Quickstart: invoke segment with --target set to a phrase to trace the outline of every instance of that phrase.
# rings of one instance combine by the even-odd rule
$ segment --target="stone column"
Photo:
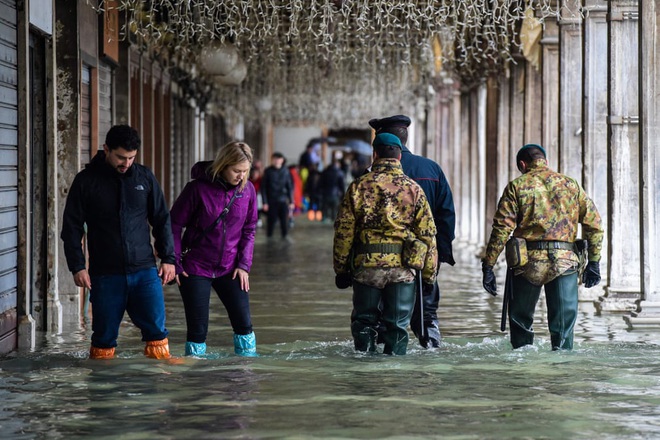
[[[462,202],[461,193],[463,185],[461,179],[462,174],[461,171],[462,161],[461,148],[461,127],[460,123],[461,117],[461,95],[459,89],[454,89],[450,95],[451,102],[450,121],[449,126],[451,131],[450,140],[450,147],[452,151],[452,165],[450,173],[451,177],[452,193],[454,201],[456,218],[456,223],[455,232],[456,238],[455,242],[460,242],[464,239],[463,235],[461,213],[462,215]],[[454,252],[459,256],[461,253]]]
[[[639,148],[639,84],[637,80],[639,72],[638,17],[636,0],[610,1],[609,20],[609,110],[608,121],[609,125],[610,201],[610,227],[609,282],[605,294],[597,305],[600,310],[631,310],[635,308],[635,301],[640,298],[641,288],[640,253],[640,229]]]
[[[470,133],[469,129],[470,113],[470,95],[466,93],[461,93],[459,109],[460,113],[460,119],[456,122],[460,130],[458,137],[460,144],[460,158],[459,171],[460,179],[458,197],[460,201],[460,212],[456,213],[458,223],[460,231],[460,239],[465,244],[470,244],[471,236],[471,209],[471,193],[470,195],[471,181],[470,148]]]
[[[549,18],[545,20],[543,36],[541,43],[543,55],[542,80],[541,84],[542,98],[542,113],[534,116],[542,121],[541,133],[538,139],[547,151],[549,166],[555,170],[559,170],[559,116],[561,104],[559,91],[560,77],[559,46],[559,38],[557,21]],[[534,96],[536,90],[529,90],[530,96]],[[531,137],[528,142],[536,142]]]
[[[558,171],[576,179],[582,184],[583,163],[582,156],[582,101],[583,97],[582,76],[583,67],[582,46],[582,20],[579,14],[579,1],[569,0],[564,3],[559,28],[559,38],[561,45],[558,76],[561,80],[561,86],[559,100],[559,164]]]
[[[477,181],[477,199],[473,202],[477,204],[477,210],[474,228],[476,235],[475,239],[480,251],[484,248],[486,226],[486,159],[487,99],[488,93],[486,83],[482,83],[475,92],[476,96],[477,107],[476,111],[477,115],[476,123],[477,128],[476,143],[476,148],[477,156],[476,160],[478,168]]]
[[[78,41],[78,2],[63,0],[56,0],[56,29],[62,29],[57,34],[56,58],[57,112],[57,130],[56,134],[57,156],[57,177],[58,201],[57,205],[58,219],[62,217],[69,188],[80,167],[79,141],[80,137],[80,100],[81,62]],[[82,306],[80,289],[74,284],[72,275],[63,259],[63,264],[58,266],[59,289],[59,298],[62,305],[63,321],[68,328],[79,328]],[[61,240],[59,240],[59,255],[64,256]]]
[[[599,286],[588,289],[580,287],[580,297],[587,295],[595,298],[603,294],[608,278],[608,265],[609,243],[608,239],[609,219],[608,174],[608,128],[607,124],[608,104],[608,60],[607,56],[608,42],[607,4],[605,0],[589,0],[585,2],[584,43],[583,113],[583,187],[595,203],[602,218],[605,235],[601,257],[601,272],[602,280]]]
[[[525,90],[526,62],[521,58],[517,58],[517,65],[512,66],[511,85],[511,98],[509,102],[510,110],[510,156],[512,159],[508,168],[508,181],[520,176],[520,172],[516,169],[515,159],[517,152],[524,144],[525,139],[524,135],[525,131],[524,119],[525,105]]]
[[[631,328],[638,328],[648,326],[660,326],[660,262],[660,111],[660,100],[656,99],[660,91],[660,5],[654,0],[640,0],[640,49],[639,53],[640,69],[640,90],[645,91],[640,96],[640,111],[641,176],[640,182],[641,188],[642,242],[642,300],[637,311],[630,316],[623,317]]]
[[[467,95],[468,100],[469,114],[468,119],[464,122],[469,125],[468,130],[469,157],[468,161],[469,165],[469,197],[468,202],[470,207],[469,212],[470,219],[469,222],[469,243],[473,252],[478,252],[479,247],[483,245],[479,240],[478,223],[479,225],[479,204],[480,160],[478,144],[479,122],[480,117],[479,108],[478,94],[476,89],[472,89]]]

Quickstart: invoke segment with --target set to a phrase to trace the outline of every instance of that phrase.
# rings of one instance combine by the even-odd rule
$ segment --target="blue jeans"
[[[165,309],[161,279],[158,276],[156,267],[128,274],[91,276],[92,288],[90,292],[90,301],[92,305],[92,345],[101,348],[109,348],[116,347],[120,324],[126,311],[132,321],[141,331],[143,341],[157,341],[166,338],[168,334],[165,324]]]
[[[208,330],[210,298],[211,287],[213,287],[224,306],[235,334],[245,335],[252,332],[252,326],[250,314],[248,293],[241,289],[239,277],[232,279],[233,272],[218,278],[213,278],[191,275],[187,277],[180,276],[181,283],[180,291],[184,305],[187,328],[187,342],[202,343],[206,341]]]

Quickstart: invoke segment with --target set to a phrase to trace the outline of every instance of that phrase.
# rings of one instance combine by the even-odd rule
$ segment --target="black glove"
[[[601,280],[600,271],[600,267],[599,262],[594,261],[590,261],[587,265],[582,275],[582,280],[586,288],[590,288],[594,286],[598,285]]]
[[[351,286],[352,286],[352,277],[350,273],[339,273],[341,274],[336,274],[335,279],[335,284],[337,288],[341,289],[345,289]]]
[[[484,289],[493,296],[497,296],[497,288],[496,277],[493,270],[493,266],[486,265],[485,262],[482,266],[482,270],[483,276],[482,281]]]

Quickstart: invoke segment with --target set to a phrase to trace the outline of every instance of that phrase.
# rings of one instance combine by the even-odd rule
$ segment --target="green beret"
[[[397,147],[401,149],[402,145],[400,139],[396,136],[392,134],[388,133],[379,133],[374,139],[372,144],[374,148],[381,146],[392,146]]]

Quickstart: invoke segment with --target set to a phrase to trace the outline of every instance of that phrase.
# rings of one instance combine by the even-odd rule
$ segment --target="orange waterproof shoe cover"
[[[316,211],[315,218],[316,221],[322,221],[323,218],[322,211]]]
[[[115,352],[115,348],[102,348],[91,346],[90,349],[89,359],[110,359],[114,358]]]
[[[315,220],[315,211],[311,210],[309,210],[307,214],[308,220],[313,221]]]
[[[156,359],[170,359],[171,357],[169,349],[168,339],[166,337],[165,339],[156,341],[147,341],[144,352],[145,356]]]

